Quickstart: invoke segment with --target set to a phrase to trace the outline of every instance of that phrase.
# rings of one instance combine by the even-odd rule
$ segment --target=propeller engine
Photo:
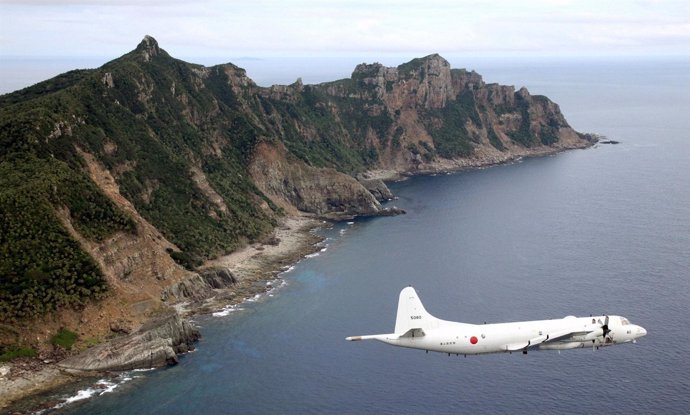
[[[591,340],[593,345],[593,349],[597,348],[595,338],[602,337],[604,344],[611,343],[613,342],[612,336],[608,335],[612,332],[609,326],[609,316],[607,315],[603,324],[601,324],[600,329],[592,332],[587,336],[588,340]]]
[[[605,316],[605,321],[603,325],[601,327],[605,343],[607,340],[613,340],[608,335],[611,331],[609,328],[609,315]]]

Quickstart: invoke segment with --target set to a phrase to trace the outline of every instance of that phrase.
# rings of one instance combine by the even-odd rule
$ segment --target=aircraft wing
[[[541,335],[524,342],[509,344],[505,346],[505,351],[518,351],[531,349],[536,347],[541,344],[561,340],[568,337],[575,336],[584,336],[597,330],[584,331],[579,328],[576,329],[565,329]]]

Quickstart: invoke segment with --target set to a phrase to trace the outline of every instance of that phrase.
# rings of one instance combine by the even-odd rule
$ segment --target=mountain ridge
[[[485,83],[477,73],[453,68],[438,53],[390,68],[379,64],[358,64],[350,78],[308,86],[299,81],[289,85],[257,86],[242,69],[230,63],[207,67],[177,60],[164,51],[152,37],[146,36],[134,50],[93,70],[77,70],[0,97],[0,211],[2,215],[0,315],[12,330],[20,329],[20,340],[0,344],[4,350],[19,344],[45,349],[58,326],[78,330],[81,338],[91,337],[102,341],[124,324],[130,331],[195,290],[212,296],[213,290],[198,268],[202,263],[268,237],[283,216],[300,212],[329,217],[387,214],[375,196],[353,175],[367,176],[373,170],[390,174],[413,174],[500,163],[519,157],[590,146],[592,139],[571,129],[555,103],[522,89]],[[160,293],[183,284],[182,297],[168,296],[163,301]],[[106,303],[112,312],[105,317],[95,318]]]

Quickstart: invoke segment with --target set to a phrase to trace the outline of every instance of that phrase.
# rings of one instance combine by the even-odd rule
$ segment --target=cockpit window
[[[626,326],[624,325],[628,325],[631,323],[625,318],[621,318],[621,325]]]

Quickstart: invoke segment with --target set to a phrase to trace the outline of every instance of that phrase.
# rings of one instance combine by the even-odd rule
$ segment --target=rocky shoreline
[[[37,358],[20,358],[8,363],[0,364],[0,410],[15,414],[32,413],[37,410],[48,409],[45,402],[21,402],[30,397],[46,393],[69,384],[81,382],[84,378],[112,377],[112,371],[159,367],[176,363],[178,354],[193,350],[195,341],[200,337],[200,332],[184,318],[196,314],[210,313],[226,307],[239,304],[268,290],[267,282],[275,279],[287,267],[319,249],[316,245],[322,239],[312,231],[326,223],[307,214],[285,218],[263,243],[252,244],[236,252],[204,264],[199,275],[203,275],[213,291],[199,297],[187,296],[186,300],[174,302],[173,307],[152,318],[134,333],[129,333],[102,344],[97,345],[73,356],[41,356]],[[186,298],[178,292],[170,295],[172,299]],[[60,401],[51,399],[51,408]],[[225,275],[218,276],[218,270],[225,270]],[[228,275],[233,281],[227,285]]]
[[[284,218],[271,235],[260,243],[251,244],[240,250],[208,262],[199,269],[198,279],[208,292],[200,294],[198,284],[186,280],[163,291],[163,298],[168,297],[173,308],[152,319],[137,331],[93,347],[79,354],[62,360],[25,358],[0,365],[0,409],[19,414],[33,412],[14,408],[16,402],[81,380],[85,377],[107,376],[114,370],[159,367],[177,362],[177,354],[192,350],[200,334],[185,318],[190,315],[211,313],[227,307],[235,306],[272,288],[267,282],[277,279],[280,273],[309,254],[319,250],[317,245],[322,239],[312,231],[325,225],[321,215],[299,214]],[[583,149],[593,146],[594,141],[560,148],[541,149],[494,157],[483,157],[471,160],[446,160],[421,166],[416,171],[372,170],[357,177],[379,199],[391,198],[381,186],[382,181],[402,180],[417,175],[448,173],[477,168],[483,168],[510,163],[525,157],[538,157],[552,155],[571,149]],[[341,221],[345,217],[335,217],[329,219]],[[128,350],[127,356],[122,356],[122,350]]]

